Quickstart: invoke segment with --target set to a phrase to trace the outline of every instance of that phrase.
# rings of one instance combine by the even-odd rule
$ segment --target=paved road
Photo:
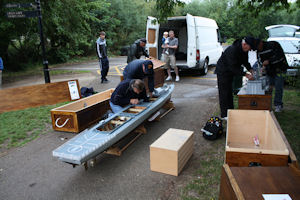
[[[159,122],[154,122],[146,124],[148,132],[131,145],[120,157],[108,155],[99,155],[96,166],[87,171],[81,166],[75,168],[52,157],[52,151],[66,141],[74,136],[75,134],[53,131],[49,124],[48,133],[20,148],[10,150],[0,157],[0,199],[10,200],[25,199],[101,199],[105,200],[130,199],[179,199],[181,189],[199,166],[199,162],[206,149],[210,148],[211,143],[203,139],[200,129],[209,117],[215,112],[217,105],[217,98],[216,77],[211,71],[205,76],[196,76],[191,72],[181,73],[181,81],[175,84],[175,90],[172,96],[176,109],[170,113]],[[194,154],[185,167],[180,176],[176,177],[150,171],[149,146],[153,142],[169,128],[177,128],[195,131]],[[92,87],[99,92],[116,86],[119,81],[118,70],[111,70],[108,84],[100,84],[99,74],[95,71],[99,68],[96,61],[84,64],[68,66],[67,68],[92,68],[91,73],[56,76],[51,77],[52,82],[78,78],[81,86]],[[110,59],[111,66],[121,66],[126,58]],[[22,84],[43,83],[43,76],[32,80],[23,82]],[[61,138],[68,138],[62,142]],[[16,84],[9,87],[16,87]]]

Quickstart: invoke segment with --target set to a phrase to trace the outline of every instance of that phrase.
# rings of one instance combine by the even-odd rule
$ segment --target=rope
[[[60,118],[57,118],[55,122],[55,125],[59,128],[60,128],[64,127],[69,120],[69,118],[67,119],[66,120],[62,125],[58,125],[58,120],[59,122]]]

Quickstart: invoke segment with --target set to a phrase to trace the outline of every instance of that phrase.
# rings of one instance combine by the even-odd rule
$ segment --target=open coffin
[[[109,102],[112,93],[113,93],[114,89],[108,89],[108,90],[101,92],[65,105],[55,108],[51,110],[52,125],[54,130],[59,131],[73,132],[77,133],[87,128],[91,125],[99,121],[104,114],[110,109]]]
[[[280,166],[287,165],[288,161],[289,151],[280,133],[281,129],[276,122],[276,118],[272,116],[269,111],[257,110],[229,110],[228,113],[227,129],[226,144],[226,155],[225,162],[230,166],[247,166],[251,165],[274,166]],[[259,140],[259,145],[256,145],[254,141],[255,137]]]

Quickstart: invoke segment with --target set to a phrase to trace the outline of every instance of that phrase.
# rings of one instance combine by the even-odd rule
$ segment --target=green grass
[[[17,147],[21,146],[34,139],[38,137],[39,135],[44,134],[51,128],[51,123],[50,110],[61,105],[68,103],[69,102],[57,104],[56,105],[44,106],[17,111],[6,112],[0,114],[0,148],[6,148]]]
[[[202,158],[199,162],[199,169],[196,170],[193,175],[196,178],[186,185],[182,191],[182,196],[180,197],[184,200],[207,200],[218,199],[219,191],[219,185],[221,177],[221,172],[222,166],[224,162],[225,137],[221,137],[223,138],[215,141],[211,141],[211,146],[208,147],[208,149],[201,149],[201,151],[205,153],[200,157]]]
[[[279,113],[275,113],[275,115],[288,141],[296,156],[298,161],[300,161],[300,123],[299,125],[300,117],[300,90],[290,89],[285,89],[284,92],[283,103],[284,101],[284,107],[283,112]]]

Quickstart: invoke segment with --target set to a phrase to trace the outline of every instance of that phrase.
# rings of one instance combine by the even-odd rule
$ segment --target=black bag
[[[89,88],[85,87],[82,87],[81,90],[81,96],[83,97],[87,97],[92,95],[96,93],[93,88],[94,87]]]
[[[223,130],[222,121],[219,117],[211,117],[206,123],[206,125],[201,130],[203,133],[203,137],[208,140],[215,140],[223,134]]]

